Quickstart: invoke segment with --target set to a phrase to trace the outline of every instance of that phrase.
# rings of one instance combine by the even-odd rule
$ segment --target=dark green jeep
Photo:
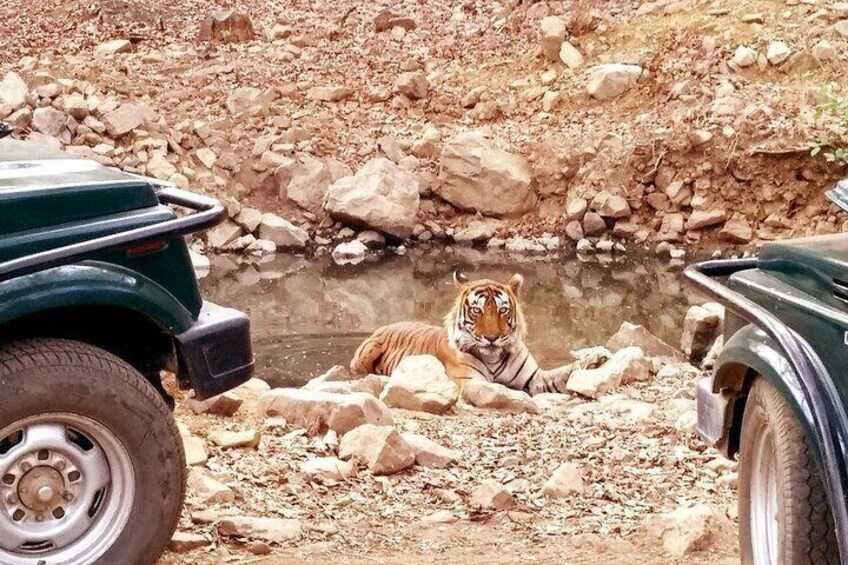
[[[240,312],[202,301],[184,236],[213,226],[225,217],[225,210],[217,201],[68,155],[11,139],[0,139],[0,448],[0,564],[121,564],[152,563],[165,548],[180,515],[185,491],[185,459],[181,439],[170,410],[174,403],[159,380],[162,369],[176,373],[181,388],[192,388],[199,399],[216,395],[249,379],[253,368],[248,319]]]
[[[712,376],[700,382],[697,389],[698,426],[703,439],[729,457],[739,456],[739,521],[742,562],[748,564],[841,563],[840,556],[848,556],[848,319],[848,234],[839,234],[765,244],[757,258],[709,261],[688,267],[686,276],[727,307],[724,347],[715,362]],[[848,182],[843,181],[827,196],[848,211]]]

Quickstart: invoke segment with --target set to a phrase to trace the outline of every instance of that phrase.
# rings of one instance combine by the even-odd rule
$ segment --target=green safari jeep
[[[162,369],[176,373],[181,388],[193,388],[197,398],[208,398],[245,382],[253,372],[249,322],[243,313],[202,301],[184,236],[211,227],[225,218],[225,209],[215,200],[180,190],[158,181],[125,173],[68,154],[9,139],[0,139],[0,434],[0,563],[5,565],[102,564],[149,564],[161,554],[175,529],[183,505],[186,468],[181,438],[171,413],[173,402],[159,379]]]
[[[740,549],[744,565],[836,564],[848,562],[848,233],[766,243],[756,258],[705,261],[686,268],[687,277],[727,309],[723,348],[716,359],[711,376],[700,381],[697,388],[698,428],[703,440],[729,457],[739,456],[738,479]],[[833,202],[848,211],[848,181],[842,181],[827,195]]]

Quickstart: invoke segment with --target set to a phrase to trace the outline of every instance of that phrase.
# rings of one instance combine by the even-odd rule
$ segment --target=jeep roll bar
[[[16,277],[33,273],[42,270],[81,260],[90,254],[124,247],[130,244],[143,243],[151,240],[175,237],[206,230],[218,224],[226,218],[226,209],[218,200],[176,188],[173,184],[132,174],[137,179],[143,180],[158,188],[155,192],[160,203],[164,205],[170,204],[190,209],[196,213],[151,225],[132,229],[48,250],[0,263],[0,282]]]
[[[711,277],[727,277],[738,271],[757,268],[757,258],[740,259],[711,260],[691,265],[684,270],[684,276],[711,297],[718,300],[731,312],[759,328],[769,336],[789,363],[796,376],[812,417],[816,432],[821,443],[823,455],[822,462],[826,488],[835,525],[840,554],[844,560],[848,555],[848,499],[845,494],[848,480],[848,416],[826,367],[805,339],[785,325],[781,320],[760,305]]]

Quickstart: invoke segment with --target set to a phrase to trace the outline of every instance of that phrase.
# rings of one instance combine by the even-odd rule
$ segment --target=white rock
[[[364,260],[366,254],[368,249],[364,243],[357,239],[341,243],[334,248],[331,255],[334,261],[338,264],[357,264]]]
[[[533,190],[530,167],[524,158],[500,149],[479,132],[466,132],[453,137],[445,143],[440,156],[440,181],[434,188],[438,195],[457,207],[496,216],[523,213],[535,207],[536,198]]]
[[[415,175],[403,169],[385,157],[379,157],[369,161],[354,175],[341,178],[328,187],[323,207],[334,219],[361,224],[399,238],[405,239],[411,235],[415,223],[419,205],[419,181]]]
[[[297,153],[293,159],[287,159],[284,164],[276,169],[275,176],[277,180],[280,197],[287,198],[302,208],[315,214],[323,214],[323,204],[327,190],[331,184],[341,178],[353,175],[353,171],[342,163],[331,158],[319,159],[306,153]]]
[[[585,488],[581,472],[578,466],[573,463],[564,463],[557,468],[542,489],[543,494],[549,498],[554,499],[564,498],[572,494],[579,494],[583,492]]]
[[[130,104],[126,103],[102,116],[101,120],[110,136],[116,138],[127,134],[144,124],[149,114],[149,110],[138,104]]]
[[[402,94],[413,100],[425,98],[429,90],[429,83],[423,72],[419,71],[405,72],[398,76],[393,85],[393,89],[395,93]]]
[[[477,488],[473,494],[469,505],[474,509],[485,511],[497,511],[510,509],[517,505],[513,496],[505,486],[495,481],[487,481]]]
[[[625,347],[634,346],[639,347],[647,356],[665,358],[678,360],[682,358],[681,354],[678,350],[664,342],[649,332],[642,326],[633,324],[629,322],[623,322],[618,331],[606,342],[606,348],[612,351],[616,351]]]
[[[570,42],[566,41],[561,44],[558,56],[560,60],[570,68],[575,69],[581,67],[585,61],[583,56]]]
[[[258,413],[263,416],[282,416],[293,425],[304,427],[310,434],[323,434],[330,428],[341,435],[362,424],[372,424],[381,426],[394,424],[390,409],[371,394],[363,393],[342,394],[298,389],[285,389],[277,388],[270,391],[260,398],[257,408]]]
[[[741,68],[749,67],[755,64],[757,59],[757,52],[753,49],[744,45],[740,45],[734,53],[732,61],[735,65]]]
[[[627,347],[618,351],[605,363],[601,367],[594,369],[579,369],[572,372],[566,385],[567,390],[592,398],[597,398],[606,392],[628,382],[646,380],[650,378],[650,362],[639,347]]]
[[[608,100],[619,96],[632,87],[641,76],[642,68],[637,65],[614,63],[608,63],[591,68],[589,82],[587,88],[590,95],[594,98],[601,100]]]
[[[462,394],[463,400],[476,407],[497,410],[512,413],[518,413],[527,412],[537,414],[541,412],[538,406],[526,392],[511,389],[499,384],[487,382],[481,379],[472,379],[463,385]]]
[[[306,95],[308,99],[327,102],[337,102],[342,101],[350,97],[354,93],[351,89],[347,87],[339,85],[333,85],[329,86],[317,87],[310,88]]]
[[[58,137],[65,128],[67,121],[67,117],[64,113],[49,106],[37,108],[33,111],[32,120],[33,127],[38,131],[46,135],[54,137]]]
[[[567,32],[567,25],[564,19],[557,16],[548,16],[541,19],[539,26],[540,32],[540,40],[543,54],[549,61],[557,61],[561,45],[565,39]]]
[[[381,400],[391,407],[441,414],[455,404],[459,397],[459,387],[448,376],[444,367],[440,361],[431,355],[420,355],[403,358],[394,370],[381,396]]]
[[[13,71],[8,71],[0,83],[0,102],[10,107],[12,111],[19,109],[26,105],[26,98],[29,91],[28,87],[19,74]]]
[[[425,467],[436,468],[443,468],[457,463],[460,457],[458,452],[449,449],[423,436],[412,433],[401,433],[402,437],[407,444],[411,447],[415,455],[415,464]]]
[[[300,464],[300,471],[314,478],[339,482],[355,475],[355,468],[350,462],[344,461],[335,457],[323,457],[308,460]]]
[[[207,475],[207,473],[198,469],[192,469],[189,474],[187,481],[187,487],[189,496],[200,504],[207,505],[224,502],[231,502],[235,500],[235,494],[231,488]]]
[[[732,527],[728,518],[722,513],[707,505],[701,505],[692,507],[682,507],[666,514],[650,515],[644,519],[643,525],[648,535],[660,541],[665,551],[675,557],[683,557],[696,552],[705,551],[713,548]]]
[[[380,426],[368,424],[364,424],[344,434],[340,442],[339,455],[341,459],[355,459],[362,462],[376,475],[387,475],[396,473],[413,465],[415,461],[415,453],[398,432],[390,426]]]
[[[207,169],[212,169],[217,159],[215,152],[208,148],[204,147],[199,149],[195,152],[196,156]]]
[[[215,227],[207,233],[207,242],[210,247],[217,250],[223,249],[232,242],[242,235],[242,228],[228,220]]]
[[[792,52],[788,45],[780,41],[773,41],[769,43],[766,54],[766,57],[769,63],[773,65],[778,65],[788,59]]]
[[[296,226],[283,218],[271,213],[266,213],[262,215],[262,219],[258,229],[259,238],[274,242],[278,248],[301,249],[305,248],[309,238],[309,234],[304,230]]]
[[[128,52],[132,49],[132,45],[130,41],[123,39],[116,39],[112,40],[109,40],[102,43],[95,47],[94,52],[95,56],[100,57],[111,56],[116,54]]]
[[[683,334],[681,340],[681,348],[691,362],[698,363],[706,356],[717,337],[723,332],[724,320],[724,307],[717,303],[707,303],[701,306],[693,306],[689,308],[684,320]]]
[[[186,407],[196,414],[207,414],[225,417],[229,417],[234,415],[242,405],[243,401],[238,395],[231,391],[229,391],[203,401],[190,398],[185,401]]]
[[[254,87],[236,87],[229,95],[226,101],[226,106],[230,113],[235,114],[239,114],[260,103],[260,99],[262,95],[262,91],[258,88]]]
[[[221,536],[236,536],[251,539],[256,539],[280,543],[300,538],[302,534],[302,528],[299,520],[261,517],[233,516],[225,516],[218,522],[217,531]]]
[[[261,439],[261,432],[254,429],[236,431],[222,430],[210,433],[209,438],[214,444],[223,449],[250,448],[257,448]]]

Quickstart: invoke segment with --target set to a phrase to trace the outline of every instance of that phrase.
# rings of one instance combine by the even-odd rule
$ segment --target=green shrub
[[[821,155],[828,163],[834,163],[842,166],[848,164],[848,98],[838,91],[836,85],[830,84],[821,91],[827,101],[815,107],[814,118],[819,132],[811,142],[811,156]]]

